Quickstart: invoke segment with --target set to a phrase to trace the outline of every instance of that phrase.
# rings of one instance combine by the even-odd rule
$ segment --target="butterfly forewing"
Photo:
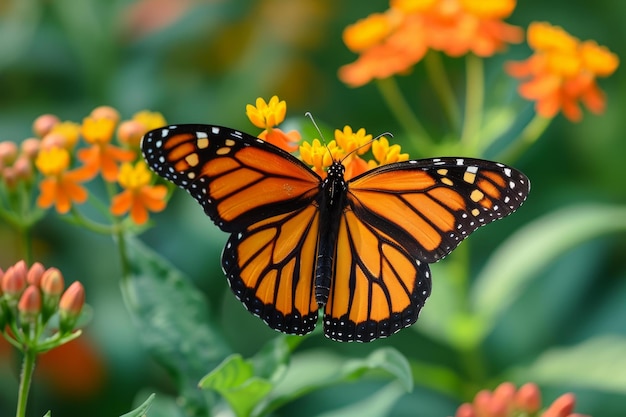
[[[203,207],[208,216],[224,231],[234,232],[276,213],[286,213],[310,204],[318,193],[320,178],[303,163],[291,155],[259,139],[238,131],[224,127],[197,125],[178,125],[151,131],[143,138],[142,147],[145,159],[155,172],[189,192]]]
[[[417,258],[428,263],[436,262],[449,253],[465,238],[479,227],[512,213],[522,204],[529,192],[530,182],[521,172],[499,163],[469,158],[436,158],[390,164],[370,171],[350,181],[348,196],[351,208],[365,223],[375,225],[396,239],[405,248]]]

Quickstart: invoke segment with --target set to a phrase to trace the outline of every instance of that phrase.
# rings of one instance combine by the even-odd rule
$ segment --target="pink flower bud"
[[[44,136],[51,131],[51,130],[56,124],[60,123],[60,119],[57,116],[49,114],[45,114],[40,116],[34,121],[33,126],[33,130],[36,136],[40,137]]]
[[[9,163],[9,164],[13,162],[17,156],[18,150],[16,143],[9,141],[0,142],[0,161],[5,164]]]
[[[15,172],[16,177],[21,180],[25,180],[27,181],[31,179],[33,175],[33,167],[28,157],[24,155],[20,155],[13,165],[13,168]]]
[[[477,417],[477,415],[473,408],[471,404],[467,403],[463,403],[457,410],[455,414],[455,417]]]
[[[575,396],[571,393],[566,393],[557,398],[548,408],[543,414],[542,417],[569,417],[573,411],[575,406]]]
[[[532,414],[537,412],[541,407],[541,394],[536,384],[532,383],[527,383],[520,388],[517,392],[515,398],[515,403],[518,408],[524,412]]]
[[[33,285],[40,286],[41,278],[46,268],[39,262],[35,262],[28,271],[27,276],[27,283]]]
[[[30,321],[34,319],[40,313],[42,305],[41,294],[39,288],[33,285],[29,285],[26,289],[22,294],[18,303],[18,310],[22,319]]]
[[[120,115],[118,111],[114,108],[110,106],[106,106],[102,105],[92,110],[91,115],[94,119],[99,119],[103,118],[112,120],[117,123],[120,119]]]
[[[37,138],[29,138],[24,140],[21,144],[21,150],[23,154],[31,160],[35,159],[40,148],[41,140]]]
[[[24,261],[20,261],[7,269],[2,278],[2,285],[1,285],[3,293],[14,298],[18,298],[26,286],[26,265]]]
[[[64,281],[63,277],[61,273],[58,269],[53,267],[46,270],[41,277],[41,281],[40,285],[43,293],[49,296],[60,296],[64,289]]]
[[[131,147],[138,147],[140,143],[142,137],[146,131],[146,127],[141,123],[137,121],[133,120],[128,120],[121,123],[118,128],[118,137],[120,142],[127,145]]]
[[[84,289],[81,283],[76,281],[71,284],[61,297],[59,304],[60,326],[61,332],[70,332],[74,327],[83,307],[85,300],[85,296]]]

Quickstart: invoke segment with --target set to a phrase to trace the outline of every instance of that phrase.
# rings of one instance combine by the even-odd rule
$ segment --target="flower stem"
[[[484,97],[484,68],[482,59],[472,54],[468,54],[466,60],[466,76],[467,78],[464,122],[461,134],[461,141],[470,151],[477,149],[482,121],[482,117]]]
[[[25,417],[29,391],[32,379],[37,353],[31,349],[25,349],[20,384],[18,394],[18,401],[16,413],[16,417]]]
[[[117,242],[117,249],[119,253],[120,257],[120,263],[122,267],[122,280],[127,281],[130,276],[130,266],[126,252],[126,236],[124,236],[124,229],[121,224],[118,223],[116,229],[117,231],[114,236]]]
[[[419,149],[423,151],[429,148],[432,141],[429,135],[421,123],[417,118],[402,94],[398,85],[394,78],[391,77],[383,79],[379,79],[376,84],[387,105],[396,119],[403,127],[407,133],[414,137]]]
[[[426,71],[434,89],[451,124],[454,129],[460,128],[460,112],[449,78],[446,74],[446,71],[440,54],[435,51],[429,51],[424,60]]]
[[[511,146],[504,151],[498,156],[498,160],[501,160],[510,163],[519,158],[531,145],[535,143],[538,139],[546,130],[553,118],[546,118],[536,114],[535,117],[527,124],[518,137],[512,144]]]

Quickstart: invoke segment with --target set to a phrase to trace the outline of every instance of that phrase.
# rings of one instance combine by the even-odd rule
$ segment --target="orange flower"
[[[258,139],[259,138],[263,140],[288,152],[295,152],[298,148],[298,144],[301,140],[301,136],[299,132],[294,130],[288,132],[284,132],[278,128],[274,128],[269,130],[265,130],[258,135]]]
[[[570,393],[565,394],[556,399],[547,409],[539,413],[541,406],[541,395],[537,386],[532,383],[525,384],[519,390],[510,382],[501,383],[493,392],[483,390],[477,393],[472,403],[464,403],[456,410],[455,417],[511,417],[523,415],[535,415],[539,417],[586,417],[577,413],[573,413],[575,405],[575,396]]]
[[[88,196],[87,192],[79,183],[90,179],[90,174],[83,169],[68,171],[70,160],[69,152],[65,148],[57,147],[53,147],[49,149],[42,149],[35,160],[35,164],[39,171],[46,177],[39,184],[40,190],[40,194],[37,200],[37,205],[42,208],[48,208],[54,204],[57,211],[62,214],[67,213],[70,209],[73,203],[81,204],[85,202]]]
[[[132,219],[137,225],[141,225],[147,222],[148,218],[148,211],[156,212],[161,211],[165,208],[166,204],[165,198],[167,194],[167,188],[163,185],[159,185],[153,186],[149,184],[153,176],[144,162],[139,162],[134,166],[129,163],[123,164],[120,170],[118,178],[118,182],[125,189],[121,193],[114,197],[112,201],[111,212],[115,215],[120,216],[130,211],[130,215]]]
[[[519,92],[522,97],[536,102],[535,107],[539,115],[548,118],[554,117],[560,111],[571,121],[576,122],[582,120],[582,113],[578,103],[582,101],[590,111],[597,114],[603,112],[605,105],[604,93],[597,87],[596,78],[610,76],[619,66],[619,58],[607,49],[592,41],[582,42],[559,27],[540,22],[530,24],[527,35],[529,46],[536,52],[525,61],[507,63],[506,70],[511,76],[526,80],[519,86]]]
[[[488,57],[503,49],[509,43],[520,43],[524,35],[520,28],[506,24],[502,20],[511,14],[516,4],[515,0],[495,0],[487,2],[480,0],[391,0],[390,9],[383,13],[374,14],[346,28],[343,34],[344,42],[351,51],[362,54],[356,61],[340,68],[339,77],[344,83],[355,87],[363,85],[375,78],[381,79],[395,74],[404,73],[423,58],[429,48],[443,52],[451,56],[459,56],[471,52],[479,56]]]
[[[85,165],[85,169],[92,177],[101,171],[104,179],[109,182],[114,182],[118,174],[118,162],[131,162],[135,157],[135,152],[130,150],[122,149],[110,144],[112,139],[117,121],[111,117],[98,117],[90,116],[83,119],[82,130],[82,134],[86,142],[92,145],[91,147],[79,150],[77,153],[78,159],[82,161]]]

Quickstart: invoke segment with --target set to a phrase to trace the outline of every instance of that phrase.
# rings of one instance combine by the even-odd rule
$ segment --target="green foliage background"
[[[409,359],[416,387],[408,395],[388,386],[390,377],[376,373],[355,382],[348,379],[326,385],[275,411],[276,415],[333,415],[330,410],[359,413],[376,398],[391,399],[389,416],[451,416],[461,399],[504,380],[539,382],[547,401],[570,389],[577,394],[580,412],[600,417],[623,417],[626,407],[626,189],[624,185],[626,79],[621,68],[611,78],[599,81],[609,100],[605,115],[586,114],[582,123],[572,124],[559,115],[536,145],[513,164],[530,176],[533,186],[529,200],[514,216],[476,233],[453,254],[433,268],[433,294],[416,326],[373,344],[338,344],[316,334],[301,341],[292,362],[302,380],[350,358],[362,360],[381,347],[393,347]],[[127,118],[140,109],[160,110],[171,123],[214,123],[255,132],[243,114],[246,103],[275,94],[288,102],[288,115],[298,117],[308,110],[329,127],[362,126],[370,132],[402,132],[373,85],[351,90],[337,80],[336,69],[354,58],[341,42],[341,30],[348,24],[388,6],[386,2],[292,0],[152,2],[80,0],[0,0],[0,140],[21,140],[31,135],[31,122],[41,113],[56,113],[61,119],[81,121],[96,105],[114,105]],[[95,316],[84,333],[107,368],[99,392],[78,398],[56,390],[54,381],[36,380],[29,409],[33,417],[52,409],[55,415],[121,415],[156,391],[162,397],[180,392],[181,383],[167,371],[178,370],[183,351],[146,354],[146,335],[138,331],[121,298],[118,260],[111,240],[73,227],[51,214],[36,228],[36,257],[46,265],[60,267],[68,280],[82,280]],[[205,313],[213,323],[209,331],[183,322],[189,339],[211,341],[196,356],[217,363],[230,351],[249,358],[278,335],[246,312],[229,291],[218,262],[225,237],[186,194],[178,193],[165,212],[154,216],[156,226],[140,238],[188,276],[207,298]],[[626,3],[615,1],[522,0],[509,22],[525,27],[532,21],[548,21],[583,39],[594,39],[626,58]],[[486,61],[488,91],[487,106],[516,105],[522,121],[532,118],[532,105],[518,99],[515,81],[502,84],[503,61],[528,57],[528,46],[520,45]],[[450,135],[420,64],[409,77],[400,77],[399,83],[421,120],[436,138]],[[19,361],[4,355],[0,360],[0,415],[7,415],[14,407]],[[460,299],[455,288],[455,259],[469,256],[473,283],[469,299]],[[18,260],[11,230],[0,224],[0,268]],[[463,92],[463,59],[445,59],[453,83]],[[452,311],[470,304],[477,315],[451,324]],[[413,157],[421,153],[401,133],[396,138]],[[188,3],[192,6],[177,16],[176,8]],[[163,367],[159,354],[168,358],[170,367]],[[506,103],[492,101],[506,96]]]

